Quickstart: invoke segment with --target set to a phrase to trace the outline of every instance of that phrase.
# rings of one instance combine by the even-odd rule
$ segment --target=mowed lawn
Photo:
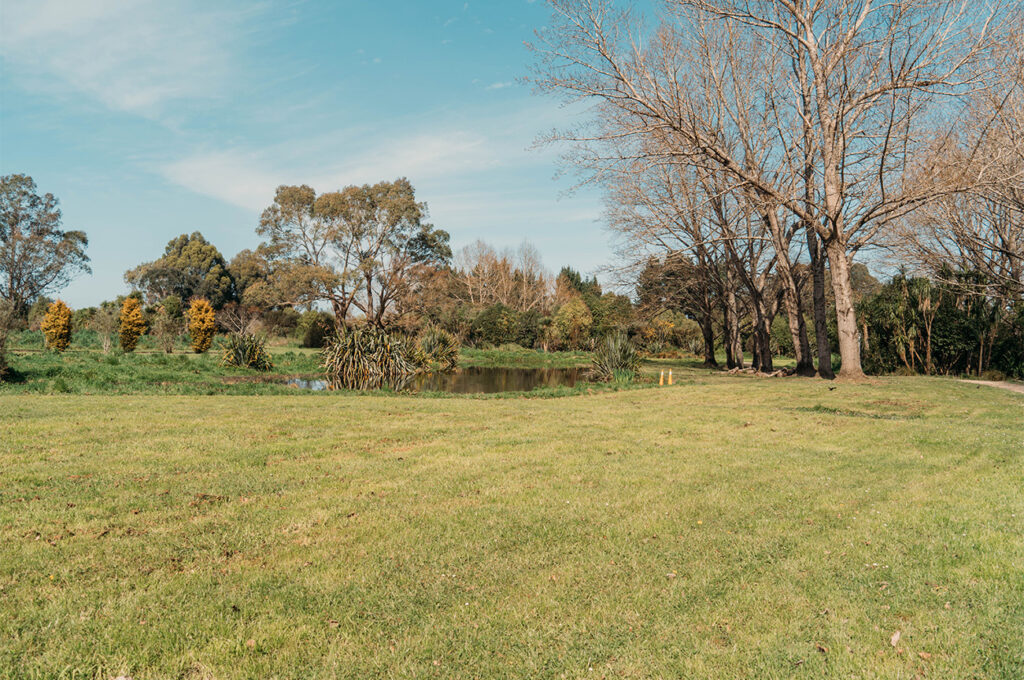
[[[694,373],[677,386],[553,399],[440,399],[346,395],[238,396],[0,396],[0,677],[50,678],[571,678],[1024,678],[1024,396],[944,379],[896,378],[851,385],[799,379],[758,379]]]

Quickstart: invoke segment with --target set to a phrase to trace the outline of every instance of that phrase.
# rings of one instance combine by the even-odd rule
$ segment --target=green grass
[[[0,677],[23,678],[406,678],[1019,678],[1024,676],[1024,399],[1016,394],[941,379],[897,378],[850,385],[800,379],[754,379],[693,371],[682,385],[557,399],[480,400],[336,395],[324,397],[0,394]]]
[[[288,376],[317,377],[320,373],[318,354],[287,348],[271,348],[275,370],[267,373],[221,365],[222,352],[215,348],[206,354],[147,352],[105,354],[95,350],[71,350],[60,355],[50,352],[12,353],[9,363],[14,372],[10,382],[0,384],[0,394],[11,393],[138,394],[184,394],[203,395],[226,394],[289,394],[297,391],[281,383]]]

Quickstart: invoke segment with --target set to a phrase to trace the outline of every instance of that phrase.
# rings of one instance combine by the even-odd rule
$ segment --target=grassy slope
[[[0,396],[0,676],[48,677],[77,668],[83,677],[129,674],[136,678],[364,677],[839,677],[1018,678],[1024,676],[1024,424],[1024,400],[1018,395],[937,379],[888,379],[860,385],[699,375],[682,386],[548,400],[417,399],[401,397]]]

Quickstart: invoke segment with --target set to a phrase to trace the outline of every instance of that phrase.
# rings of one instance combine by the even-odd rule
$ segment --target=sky
[[[276,185],[308,184],[320,192],[407,176],[429,209],[431,222],[450,233],[455,250],[480,238],[498,247],[515,247],[525,240],[536,245],[550,271],[567,264],[588,273],[611,261],[610,237],[601,229],[601,198],[591,190],[575,191],[572,177],[559,174],[558,149],[536,147],[535,141],[551,129],[568,125],[580,113],[534,93],[522,81],[533,59],[524,44],[550,17],[543,0],[1,0],[0,5],[0,174],[25,173],[61,201],[65,228],[86,231],[93,274],[80,276],[59,295],[73,307],[89,306],[127,292],[123,272],[160,256],[169,239],[198,230],[228,258],[259,243],[255,230],[260,212],[272,203]]]

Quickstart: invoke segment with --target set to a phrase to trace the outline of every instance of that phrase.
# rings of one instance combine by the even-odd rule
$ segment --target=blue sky
[[[552,271],[566,263],[589,272],[610,261],[609,239],[600,226],[601,200],[591,191],[567,195],[573,180],[557,178],[557,149],[531,149],[538,135],[570,121],[571,113],[518,82],[532,60],[523,44],[550,16],[542,0],[267,0],[263,2],[182,0],[2,0],[0,14],[0,173],[32,174],[41,190],[61,199],[65,227],[88,232],[93,274],[76,280],[60,294],[71,306],[85,306],[127,291],[123,271],[160,255],[167,241],[181,233],[200,231],[228,257],[258,244],[255,228],[260,211],[271,202],[276,185],[306,183],[321,191],[407,176],[430,209],[432,223],[449,231],[456,249],[480,238],[500,247],[534,242]]]

